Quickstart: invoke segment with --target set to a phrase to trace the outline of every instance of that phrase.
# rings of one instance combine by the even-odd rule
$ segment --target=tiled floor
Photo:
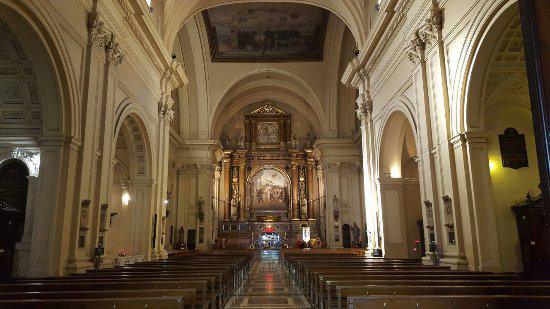
[[[289,277],[280,260],[279,252],[274,250],[265,250],[260,252],[259,260],[254,265],[243,285],[233,296],[226,305],[226,308],[310,308],[309,304],[299,289]]]

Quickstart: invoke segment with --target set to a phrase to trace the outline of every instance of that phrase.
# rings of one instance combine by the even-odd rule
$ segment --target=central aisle
[[[310,305],[299,289],[289,277],[287,271],[283,266],[280,256],[280,252],[275,250],[262,250],[259,255],[259,259],[253,266],[242,287],[237,290],[232,298],[230,299],[225,308],[310,308]]]

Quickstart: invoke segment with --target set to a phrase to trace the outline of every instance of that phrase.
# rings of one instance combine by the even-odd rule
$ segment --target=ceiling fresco
[[[212,61],[272,62],[281,61],[321,61],[323,57],[323,47],[328,15],[328,11],[318,7],[308,5],[288,3],[255,3],[251,4],[237,4],[218,7],[202,11],[208,33],[211,52]]]

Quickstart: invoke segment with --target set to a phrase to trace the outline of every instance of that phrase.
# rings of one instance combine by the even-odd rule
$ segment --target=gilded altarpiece
[[[248,241],[254,238],[254,234],[260,232],[268,226],[275,226],[288,240],[301,233],[301,226],[305,224],[315,225],[315,214],[320,213],[311,202],[317,197],[312,196],[310,188],[314,182],[313,151],[307,147],[298,150],[291,139],[291,115],[268,103],[244,117],[244,129],[233,149],[224,149],[224,157],[222,161],[225,183],[226,201],[220,226],[220,230],[224,237],[241,234],[241,238],[248,237]]]

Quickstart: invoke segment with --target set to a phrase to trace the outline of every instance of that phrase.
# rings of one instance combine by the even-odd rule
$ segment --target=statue
[[[238,148],[243,149],[245,148],[245,135],[244,130],[242,130],[238,137],[237,144]]]
[[[305,137],[305,148],[312,148],[316,139],[312,134],[308,132]]]
[[[298,147],[298,143],[297,136],[295,131],[292,132],[291,141],[291,146],[294,150],[295,149]]]
[[[229,133],[227,131],[221,138],[222,145],[226,148],[230,148],[231,146],[231,137]]]
[[[182,250],[186,248],[185,239],[185,230],[183,226],[182,225],[178,231],[178,237],[177,242],[174,247],[174,249],[178,250]]]
[[[204,201],[202,197],[202,195],[199,200],[197,205],[198,211],[198,217],[201,223],[204,221]]]
[[[353,241],[356,242],[360,241],[360,230],[356,223],[354,221],[354,224],[352,228],[353,236]]]

